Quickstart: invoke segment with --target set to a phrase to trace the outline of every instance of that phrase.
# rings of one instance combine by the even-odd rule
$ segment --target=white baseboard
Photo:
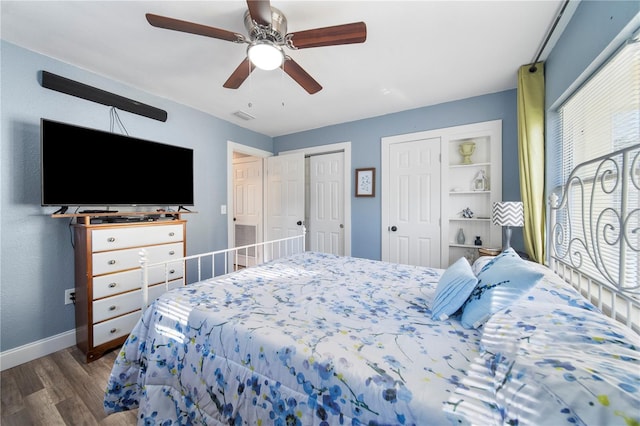
[[[72,346],[76,345],[76,334],[75,329],[69,331],[21,346],[16,348],[1,352],[0,355],[0,371],[22,364]]]

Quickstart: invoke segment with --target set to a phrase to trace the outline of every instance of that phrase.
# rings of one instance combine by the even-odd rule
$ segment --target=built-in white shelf
[[[460,164],[452,164],[448,167],[453,168],[468,168],[483,167],[487,167],[491,166],[491,163],[485,162],[481,162],[483,163]]]
[[[472,244],[460,244],[451,242],[449,245],[450,247],[463,248],[467,248],[478,249],[484,246],[485,245],[480,245],[480,246]]]
[[[450,195],[467,195],[472,194],[474,195],[491,194],[491,191],[474,191],[468,190],[470,191],[449,191]]]
[[[443,140],[443,173],[442,182],[446,182],[442,210],[445,215],[452,215],[442,222],[442,241],[450,241],[442,249],[443,266],[447,267],[463,256],[471,261],[478,257],[478,249],[482,247],[500,247],[502,243],[502,228],[492,224],[490,217],[493,203],[502,200],[502,120],[496,120],[461,126]],[[458,244],[456,238],[461,229],[465,237],[465,244]],[[472,218],[461,217],[465,208],[474,213]],[[481,246],[474,245],[474,240],[479,236],[482,242]],[[471,152],[470,157],[462,154],[464,144],[466,153]],[[469,144],[473,142],[473,147],[469,150]],[[463,165],[463,161],[472,161]]]

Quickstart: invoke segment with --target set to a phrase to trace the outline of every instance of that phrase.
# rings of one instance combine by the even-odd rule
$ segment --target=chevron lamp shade
[[[520,227],[524,225],[523,202],[494,202],[492,210],[492,223],[496,225],[505,226],[513,226]]]

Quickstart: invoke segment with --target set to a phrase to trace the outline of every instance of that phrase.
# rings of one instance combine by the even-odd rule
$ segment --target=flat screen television
[[[193,149],[175,146],[41,118],[41,206],[190,206],[194,205],[193,182]]]

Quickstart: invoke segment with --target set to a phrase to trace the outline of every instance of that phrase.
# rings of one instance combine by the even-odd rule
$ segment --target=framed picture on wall
[[[361,168],[355,170],[356,190],[355,197],[375,197],[375,168]]]

